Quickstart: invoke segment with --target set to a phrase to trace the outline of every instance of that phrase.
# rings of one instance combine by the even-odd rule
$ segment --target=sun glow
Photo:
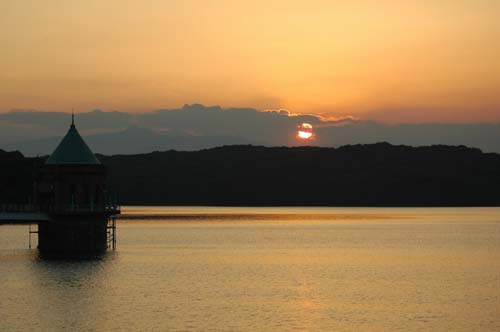
[[[298,131],[297,136],[299,139],[308,140],[313,138],[313,126],[307,123],[303,123],[298,127]]]
[[[312,133],[308,132],[300,131],[298,133],[298,137],[302,139],[308,139],[312,137]]]

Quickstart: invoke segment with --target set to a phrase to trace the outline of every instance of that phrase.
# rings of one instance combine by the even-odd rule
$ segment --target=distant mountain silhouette
[[[76,122],[81,133],[94,150],[106,154],[121,153],[125,154],[148,153],[153,151],[173,149],[190,151],[224,145],[247,144],[255,144],[267,146],[301,146],[305,142],[295,139],[297,127],[305,122],[313,125],[316,138],[311,144],[316,146],[333,147],[357,143],[370,144],[382,141],[398,144],[417,146],[434,144],[455,145],[465,145],[479,148],[487,152],[500,152],[500,123],[442,124],[401,124],[391,125],[353,119],[348,117],[341,119],[326,119],[311,115],[294,115],[285,110],[267,111],[260,111],[250,108],[225,108],[193,104],[177,109],[164,109],[138,114],[119,112],[105,112],[98,110],[76,114]],[[10,150],[18,150],[28,156],[33,156],[47,154],[53,151],[69,124],[71,118],[69,113],[18,111],[0,114],[0,146]]]
[[[229,141],[239,144],[250,144],[251,142],[240,137],[220,136],[198,136],[172,130],[164,133],[158,133],[148,129],[136,126],[132,126],[124,130],[116,132],[92,135],[85,137],[85,140],[94,152],[104,154],[133,154],[171,149],[188,151],[214,147],[222,145]],[[52,153],[54,149],[60,141],[62,137],[53,137],[43,139],[20,142],[15,144],[6,144],[6,148],[10,150],[18,150],[22,151],[28,155],[44,155]]]
[[[98,156],[101,161],[108,166],[110,190],[119,192],[122,204],[154,205],[227,205],[241,206],[263,205],[375,206],[461,206],[500,205],[500,155],[461,146],[430,146],[417,148],[380,143],[368,145],[354,145],[337,148],[304,147],[286,148],[269,148],[258,146],[227,146],[193,152],[170,151],[133,155]],[[0,161],[3,171],[0,177],[0,201],[26,200],[31,192],[31,177],[33,165],[43,159],[21,157],[19,153],[0,152]]]

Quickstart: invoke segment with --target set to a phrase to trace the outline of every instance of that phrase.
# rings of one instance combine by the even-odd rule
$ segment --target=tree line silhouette
[[[445,146],[441,145],[422,147],[397,146],[386,143],[363,145],[349,145],[338,148],[296,147],[226,146],[193,152],[167,151],[133,155],[97,156],[109,168],[109,189],[119,193],[121,204],[138,205],[219,205],[242,206],[453,206],[465,206],[500,205],[500,155],[462,146]],[[2,152],[0,158],[2,167],[0,201],[26,201],[30,195],[32,174],[37,164],[43,163],[43,158],[24,158],[19,152]]]

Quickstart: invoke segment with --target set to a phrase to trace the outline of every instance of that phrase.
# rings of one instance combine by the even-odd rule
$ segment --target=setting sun
[[[308,140],[313,138],[313,126],[307,123],[301,123],[303,124],[298,127],[299,128],[298,130],[297,137],[301,139]]]

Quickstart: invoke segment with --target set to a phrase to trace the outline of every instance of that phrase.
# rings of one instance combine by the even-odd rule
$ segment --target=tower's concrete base
[[[42,256],[67,257],[82,257],[95,256],[105,252],[108,245],[107,227],[108,219],[107,215],[90,215],[67,216],[52,216],[52,220],[48,222],[40,222],[38,228],[38,248]]]

